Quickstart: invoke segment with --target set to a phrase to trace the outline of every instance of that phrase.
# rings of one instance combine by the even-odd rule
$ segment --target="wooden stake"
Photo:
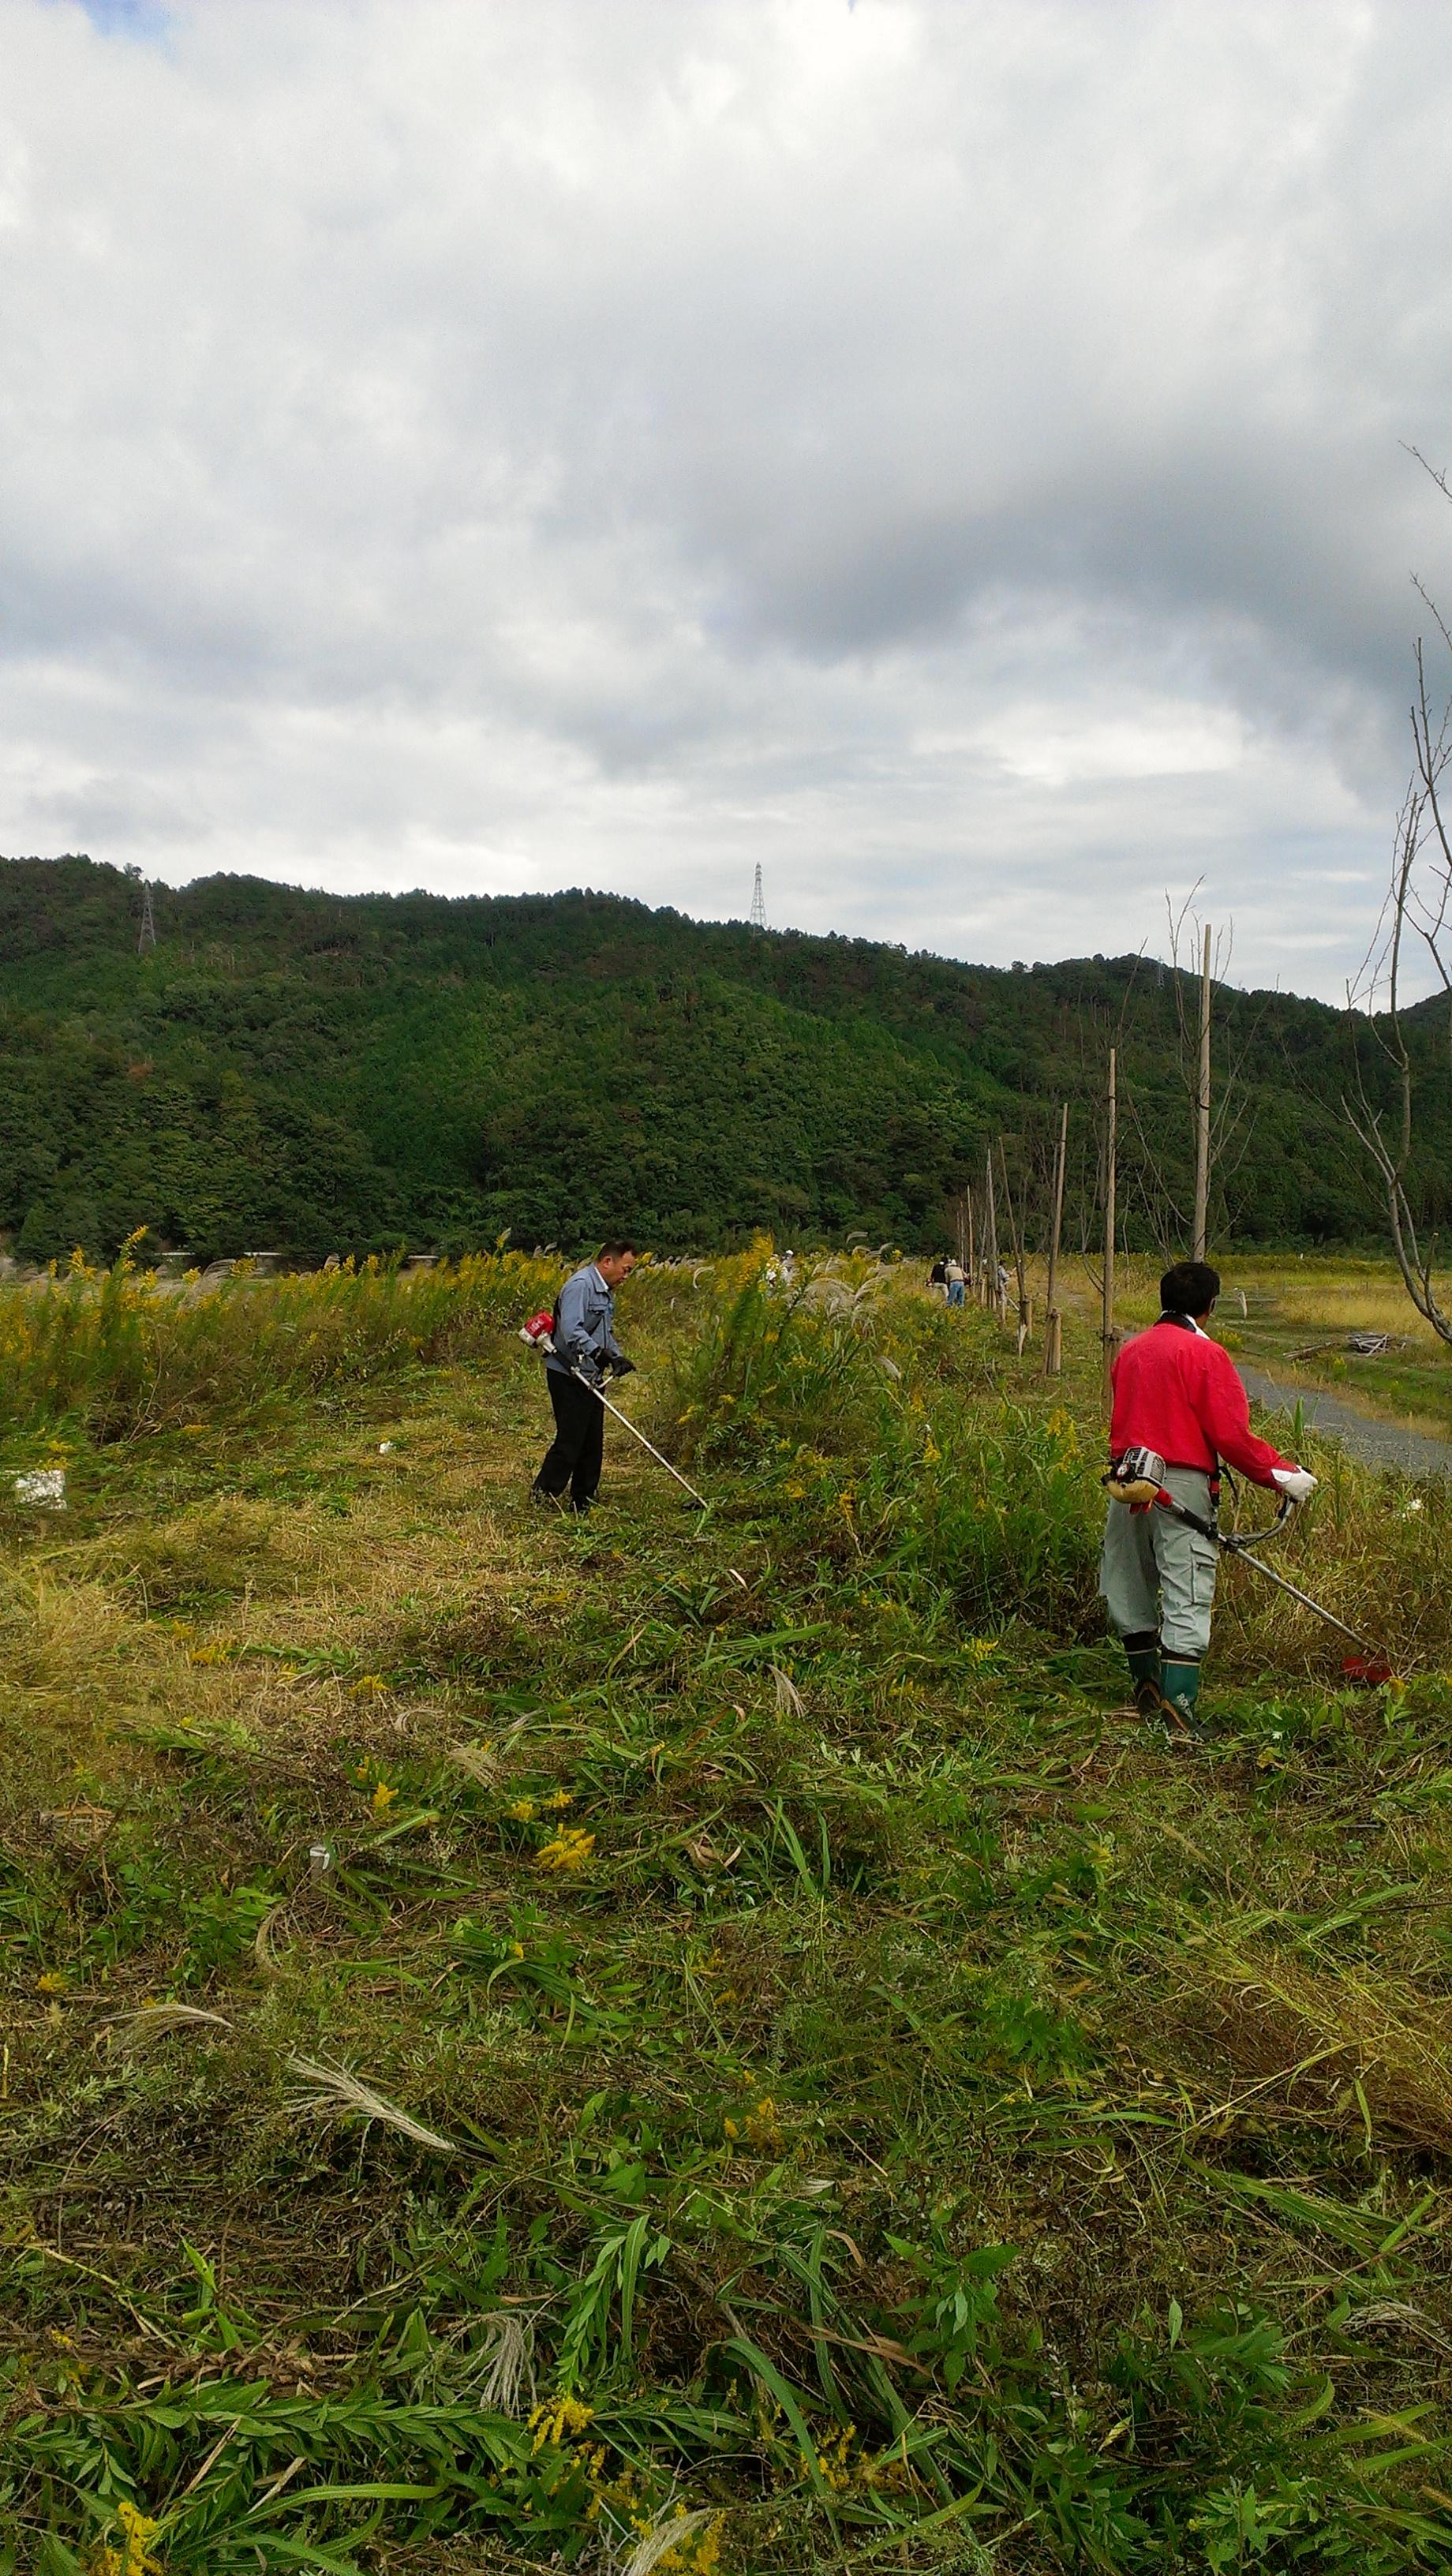
[[[988,1267],[988,1275],[985,1284],[985,1302],[998,1311],[1000,1304],[998,1277],[999,1262],[993,1166],[993,1153],[990,1147],[986,1159],[986,1232],[985,1255]]]
[[[1048,1255],[1046,1295],[1046,1315],[1043,1372],[1046,1376],[1060,1374],[1062,1345],[1061,1322],[1056,1302],[1057,1272],[1060,1248],[1067,1148],[1068,1101],[1063,1104],[1060,1131],[1055,1160],[1052,1216]]]
[[[1192,1258],[1204,1262],[1207,1253],[1210,1156],[1211,1084],[1211,929],[1206,924],[1203,935],[1198,1078],[1196,1109],[1196,1167]]]
[[[1105,1411],[1109,1412],[1112,1392],[1110,1374],[1115,1351],[1114,1316],[1117,1155],[1117,1099],[1116,1050],[1111,1046],[1108,1061],[1106,1157],[1105,1164],[1105,1231],[1102,1300],[1103,1398]]]

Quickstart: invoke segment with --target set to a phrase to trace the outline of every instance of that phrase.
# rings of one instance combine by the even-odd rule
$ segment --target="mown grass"
[[[553,1283],[527,1265],[232,1290],[200,1307],[80,1281],[64,1345],[42,1299],[6,1306],[10,1465],[66,1464],[67,1517],[4,1512],[5,2366],[0,2523],[15,2570],[502,2569],[958,2569],[1414,2569],[1452,2566],[1452,2309],[1445,2255],[1452,2128],[1452,1540],[1445,1491],[1362,1474],[1323,1448],[1324,1487],[1279,1561],[1393,1650],[1394,1684],[1352,1688],[1328,1634],[1244,1571],[1226,1585],[1205,1745],[1179,1755],[1129,1717],[1096,1611],[1097,1356],[1086,1334],[1054,1390],[980,1312],[948,1313],[862,1262],[769,1294],[756,1254],[706,1271],[645,1271],[621,1299],[639,1415],[714,1498],[706,1520],[612,1430],[605,1507],[581,1529],[533,1514],[524,1493],[546,1427],[536,1368],[511,1330]]]

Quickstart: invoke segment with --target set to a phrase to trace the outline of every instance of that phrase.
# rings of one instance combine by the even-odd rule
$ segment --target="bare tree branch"
[[[1399,1273],[1413,1306],[1440,1338],[1452,1344],[1452,1321],[1435,1280],[1436,1236],[1421,1241],[1414,1199],[1423,1197],[1415,1166],[1417,1059],[1408,1035],[1404,1004],[1408,942],[1418,943],[1452,1004],[1452,844],[1444,804],[1444,784],[1452,754],[1452,695],[1437,710],[1430,685],[1423,639],[1415,644],[1415,691],[1410,712],[1413,770],[1397,821],[1388,887],[1361,973],[1346,993],[1353,1045],[1354,1097],[1341,1100],[1345,1120],[1372,1167]],[[1385,1107],[1372,1098],[1358,1044],[1360,1014],[1390,1078],[1391,1100]],[[1443,643],[1452,656],[1452,631],[1416,576],[1413,583],[1430,611]],[[1452,496],[1448,475],[1413,448],[1409,451],[1450,503]],[[1449,1008],[1447,1030],[1452,1051],[1452,1012]]]

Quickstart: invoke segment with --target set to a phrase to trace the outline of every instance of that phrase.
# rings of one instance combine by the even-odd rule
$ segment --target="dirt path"
[[[1239,1372],[1253,1400],[1276,1412],[1291,1412],[1299,1401],[1306,1422],[1322,1434],[1337,1438],[1353,1456],[1369,1464],[1399,1470],[1420,1477],[1452,1476],[1452,1439],[1391,1423],[1363,1412],[1342,1398],[1319,1388],[1304,1387],[1242,1364]]]

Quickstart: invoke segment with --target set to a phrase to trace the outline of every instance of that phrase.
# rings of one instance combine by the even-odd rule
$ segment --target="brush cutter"
[[[703,1511],[711,1508],[705,1500],[620,1409],[611,1403],[598,1385],[575,1367],[569,1371],[574,1379],[594,1394],[606,1412],[613,1416],[692,1498]],[[551,1356],[555,1350],[552,1334],[553,1318],[550,1313],[542,1312],[532,1316],[520,1330],[519,1337],[537,1351]]]
[[[1144,1447],[1129,1449],[1102,1480],[1112,1497],[1134,1508],[1162,1508],[1212,1542],[1223,1553],[1250,1565],[1328,1625],[1338,1630],[1373,1659],[1358,1678],[1387,1678],[1390,1669],[1380,1648],[1260,1559],[1257,1548],[1284,1531],[1297,1508],[1292,1496],[1282,1494],[1275,1519],[1260,1531],[1226,1533],[1178,1501],[1162,1483],[1167,1468],[1163,1457]]]

